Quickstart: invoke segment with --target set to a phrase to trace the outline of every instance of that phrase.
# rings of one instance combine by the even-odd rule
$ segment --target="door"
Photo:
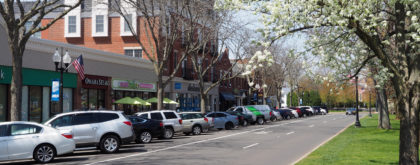
[[[73,124],[73,132],[74,136],[73,139],[75,140],[76,144],[82,144],[95,143],[96,141],[96,137],[98,129],[98,124],[96,123],[96,119],[93,113],[81,113],[75,115],[72,122]]]
[[[73,135],[74,135],[73,126],[73,119],[74,115],[70,114],[72,115],[67,115],[59,117],[55,119],[49,123],[49,126],[53,127],[61,131],[62,130],[67,130],[63,132],[69,132]]]
[[[183,125],[182,123],[184,130],[182,131],[189,132],[190,132],[192,128],[193,122],[194,122],[192,118],[192,115],[190,114],[183,114],[182,117],[183,123],[182,121]]]
[[[216,114],[215,119],[215,127],[218,128],[224,128],[226,119],[226,115],[222,113],[216,113],[215,116]]]
[[[33,152],[36,145],[38,145],[39,141],[40,131],[41,133],[42,128],[38,126],[29,124],[11,124],[9,130],[10,128],[10,135],[9,139],[7,143],[9,156],[8,158],[11,159],[21,159],[32,158]]]
[[[8,150],[7,141],[9,137],[8,135],[7,137],[7,125],[1,125],[0,128],[0,149],[1,147],[0,152],[0,161],[5,160],[9,159],[8,158]]]

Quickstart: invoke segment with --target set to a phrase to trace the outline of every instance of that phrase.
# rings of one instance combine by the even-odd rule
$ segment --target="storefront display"
[[[80,108],[82,110],[96,110],[109,109],[106,107],[110,107],[110,103],[107,98],[107,96],[110,96],[110,77],[99,76],[91,75],[85,75],[86,79],[78,81],[81,82],[80,95]]]
[[[23,74],[22,101],[21,119],[24,121],[29,121],[42,122],[48,119],[48,118],[61,112],[58,101],[51,101],[51,92],[52,80],[60,77],[60,73],[51,71],[23,68],[22,76]],[[7,115],[9,112],[8,106],[9,102],[7,93],[12,75],[11,67],[7,66],[0,66],[0,87],[0,121],[7,120]],[[72,104],[73,88],[77,88],[77,79],[76,74],[68,73],[63,74],[63,85],[64,89],[63,98],[63,110],[64,112],[73,110]]]
[[[118,100],[125,97],[138,97],[144,100],[146,100],[153,97],[156,97],[156,84],[154,83],[149,83],[136,80],[129,80],[117,79],[113,78],[112,81],[113,97],[112,101]],[[114,110],[122,110],[127,114],[132,114],[137,112],[148,111],[154,109],[155,109],[156,105],[152,104],[151,106],[135,105],[127,105],[118,104],[114,105]]]

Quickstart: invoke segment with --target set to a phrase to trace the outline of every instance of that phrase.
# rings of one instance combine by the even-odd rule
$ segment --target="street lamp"
[[[358,100],[358,76],[355,76],[356,90],[356,119],[355,126],[357,127],[361,127],[361,125],[359,119],[359,115]]]
[[[65,55],[62,57],[63,52],[63,48],[61,48],[61,55],[58,51],[58,48],[57,48],[53,56],[53,61],[55,65],[55,71],[60,72],[60,84],[59,99],[59,103],[60,109],[59,107],[60,112],[63,112],[63,71],[68,72],[68,70],[67,69],[71,61],[71,58],[67,50],[66,51]],[[63,67],[63,62],[64,64],[65,67]],[[60,67],[59,65],[60,63]]]

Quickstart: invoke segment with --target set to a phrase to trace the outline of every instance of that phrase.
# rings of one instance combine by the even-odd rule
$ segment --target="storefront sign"
[[[189,90],[187,91],[197,91],[195,92],[200,91],[200,87],[198,85],[190,84],[189,84],[187,89]]]
[[[175,82],[177,83],[174,84],[174,88],[177,90],[181,90],[182,88],[182,83]]]
[[[113,90],[126,90],[137,91],[156,92],[156,84],[154,83],[147,83],[139,81],[131,80],[112,79],[112,86]]]
[[[96,79],[91,79],[86,77],[84,80],[84,83],[87,85],[94,85],[103,86],[107,86],[109,85],[109,81],[108,80]]]
[[[107,89],[108,88],[110,84],[109,77],[99,76],[89,75],[85,75],[85,79],[83,80],[82,81],[82,87],[85,88],[105,89]]]
[[[59,79],[54,79],[53,81],[52,79],[51,97],[51,101],[59,101],[59,97],[60,89],[59,85],[60,83]]]

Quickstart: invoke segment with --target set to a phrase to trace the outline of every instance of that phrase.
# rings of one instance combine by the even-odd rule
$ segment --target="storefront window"
[[[98,90],[98,109],[105,109],[105,90]]]
[[[89,109],[95,109],[99,108],[97,107],[98,99],[97,101],[98,95],[98,90],[96,89],[89,89],[89,101],[88,99],[89,103]]]
[[[69,88],[64,88],[63,99],[64,103],[63,101],[63,112],[71,112],[73,107],[72,108],[73,102],[73,89]]]
[[[32,121],[38,122],[42,122],[41,118],[42,102],[42,88],[39,86],[31,86],[29,89],[29,97],[30,95],[29,102],[29,120]]]
[[[5,121],[6,121],[7,113],[7,86],[5,85],[0,85],[0,122]]]
[[[86,110],[89,109],[88,104],[88,89],[86,89],[82,88],[81,91],[81,108],[82,110]]]

